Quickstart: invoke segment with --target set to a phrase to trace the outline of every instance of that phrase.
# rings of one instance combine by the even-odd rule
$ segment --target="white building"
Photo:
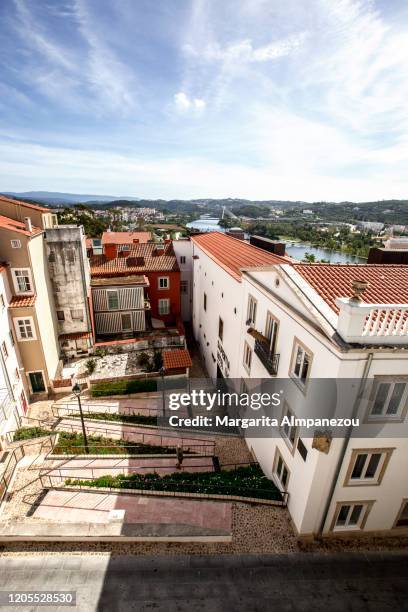
[[[193,269],[192,248],[192,244],[189,238],[183,239],[180,238],[172,242],[174,250],[180,270],[180,288],[181,316],[183,321],[190,321],[191,319],[193,296]]]
[[[282,416],[307,417],[305,411],[318,378],[344,382],[347,393],[339,392],[339,404],[347,395],[347,405],[342,407],[349,416],[356,415],[364,425],[364,436],[322,437],[313,430],[306,434],[298,427],[288,427],[267,438],[247,438],[247,443],[266,474],[283,490],[288,491],[288,507],[295,528],[301,536],[376,533],[401,533],[408,528],[408,482],[404,475],[408,469],[408,445],[406,417],[408,402],[408,266],[295,264],[270,254],[218,233],[193,237],[194,290],[193,328],[210,375],[242,379],[247,389],[260,380],[275,376],[286,381],[290,392],[282,407]],[[361,301],[349,299],[363,290]]]

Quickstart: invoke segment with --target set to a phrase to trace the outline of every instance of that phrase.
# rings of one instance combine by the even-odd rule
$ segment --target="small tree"
[[[150,359],[149,355],[145,352],[141,352],[138,356],[137,358],[137,362],[140,367],[144,368],[148,368],[150,363]]]
[[[160,351],[154,351],[153,360],[154,371],[158,371],[162,368],[163,364],[163,360],[162,355]]]
[[[85,363],[89,376],[90,375],[95,371],[97,363],[95,359],[93,358],[91,358],[86,361],[86,365]]]

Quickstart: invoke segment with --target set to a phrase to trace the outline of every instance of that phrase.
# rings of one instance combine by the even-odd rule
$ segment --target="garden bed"
[[[114,422],[134,424],[138,425],[157,426],[157,417],[138,414],[133,414],[129,415],[127,414],[111,413],[107,412],[103,413],[93,412],[89,412],[84,415],[85,420],[113,421]],[[69,418],[80,418],[79,415],[70,415]]]
[[[135,393],[157,391],[157,381],[154,379],[144,379],[140,380],[123,380],[108,382],[96,382],[95,384],[91,384],[90,393],[92,397],[99,397],[117,395],[127,395]]]
[[[176,451],[175,447],[144,444],[136,444],[133,442],[121,439],[114,439],[100,436],[88,435],[88,440],[89,454],[110,455],[115,454],[136,455],[140,455],[144,454],[149,455],[175,455]],[[85,447],[83,435],[78,433],[60,432],[57,443],[53,450],[53,455],[64,455],[68,454],[72,455],[85,453]],[[193,452],[183,448],[185,454],[194,454]]]
[[[14,434],[13,441],[19,441],[37,438],[44,437],[52,434],[56,432],[39,427],[22,427],[17,429]]]
[[[103,488],[132,489],[144,491],[179,492],[189,494],[200,494],[230,496],[258,499],[264,499],[282,502],[284,497],[272,481],[265,477],[261,469],[257,466],[248,466],[229,471],[213,472],[177,472],[162,476],[155,473],[111,476],[107,475],[94,479],[85,480],[75,479],[69,479],[64,483],[68,486],[79,486]]]

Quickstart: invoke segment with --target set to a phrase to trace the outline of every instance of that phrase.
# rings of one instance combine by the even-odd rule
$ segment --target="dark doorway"
[[[46,390],[44,381],[43,374],[42,372],[30,372],[29,375],[31,387],[33,393],[38,393],[43,392]]]

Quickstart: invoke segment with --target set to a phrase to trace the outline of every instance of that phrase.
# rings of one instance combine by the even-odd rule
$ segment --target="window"
[[[180,283],[180,290],[181,294],[188,294],[188,281],[186,280],[181,280]]]
[[[282,435],[287,443],[290,449],[294,451],[297,434],[297,427],[286,422],[281,429]],[[285,410],[284,415],[289,421],[295,416],[289,407],[285,406]]]
[[[256,320],[257,302],[250,294],[248,298],[247,320],[247,325],[255,325]]]
[[[50,250],[48,257],[48,261],[51,263],[55,263],[56,259],[56,256],[54,251],[52,250]]]
[[[16,366],[15,370],[14,375],[15,380],[18,381],[20,379],[20,375],[19,370]]]
[[[158,288],[161,289],[168,289],[169,287],[169,277],[159,277],[158,280]]]
[[[278,330],[278,325],[279,327],[278,321],[274,318],[270,312],[268,312],[267,317],[265,331],[265,336],[269,341],[270,353],[275,355],[276,351],[277,338]]]
[[[73,249],[69,249],[66,253],[67,261],[70,263],[75,263],[75,252]]]
[[[396,520],[394,527],[408,527],[408,500],[403,500],[403,501]]]
[[[285,491],[288,484],[290,473],[278,449],[276,449],[276,452],[274,465],[273,472],[276,477]]]
[[[370,409],[369,416],[369,420],[384,419],[395,419],[399,420],[404,418],[408,407],[408,380],[386,380],[382,379],[378,380],[374,390],[374,397]]]
[[[32,286],[30,270],[26,269],[13,269],[12,272],[14,283],[15,289],[17,293],[28,293],[32,291]]]
[[[244,353],[243,362],[244,366],[248,373],[249,374],[250,373],[252,358],[252,350],[247,342],[245,342],[244,347]]]
[[[393,449],[369,449],[365,450],[353,450],[350,463],[344,486],[354,485],[379,485],[382,479]]]
[[[21,241],[19,240],[11,240],[11,246],[14,250],[15,249],[21,248]]]
[[[300,437],[298,440],[297,447],[297,449],[303,460],[306,461],[308,452],[305,445],[301,439]]]
[[[312,358],[312,354],[308,352],[308,350],[300,342],[295,340],[293,357],[292,362],[291,375],[300,382],[302,386],[305,386],[310,370]]]
[[[118,310],[119,308],[119,304],[118,291],[116,290],[107,290],[107,300],[108,310]]]
[[[28,373],[29,375],[29,379],[31,388],[33,393],[37,393],[46,391],[42,370],[38,372],[32,372]]]
[[[223,340],[223,328],[224,326],[223,321],[219,316],[218,332],[218,336],[221,341]]]
[[[3,355],[6,360],[8,357],[8,353],[7,346],[5,341],[3,341],[1,346]]]
[[[65,320],[65,316],[64,311],[57,311],[57,318],[59,321],[63,321]]]
[[[205,312],[207,309],[207,297],[206,293],[204,293],[203,300],[203,306]]]
[[[336,512],[333,528],[341,530],[346,528],[355,529],[362,529],[366,521],[368,514],[373,502],[351,502],[347,503],[339,503]]]
[[[118,246],[118,252],[125,251],[131,250],[130,249],[131,245],[129,244],[122,244]]]
[[[74,320],[83,321],[84,319],[84,314],[82,309],[71,309],[71,317],[74,322]]]
[[[180,256],[180,264],[185,264],[186,262],[186,257],[184,256]]]
[[[170,300],[166,298],[167,299],[160,299],[158,300],[159,314],[161,315],[165,315],[169,314],[170,310]]]
[[[132,330],[132,323],[131,314],[129,313],[122,313],[121,316],[121,321],[122,331],[125,331]]]
[[[5,307],[5,302],[3,294],[0,294],[0,306],[3,310]]]
[[[14,346],[15,344],[15,342],[12,330],[10,328],[9,333],[9,335],[11,346]]]
[[[18,318],[14,319],[15,330],[16,330],[18,341],[36,340],[33,321],[32,317],[28,317],[24,318]]]

